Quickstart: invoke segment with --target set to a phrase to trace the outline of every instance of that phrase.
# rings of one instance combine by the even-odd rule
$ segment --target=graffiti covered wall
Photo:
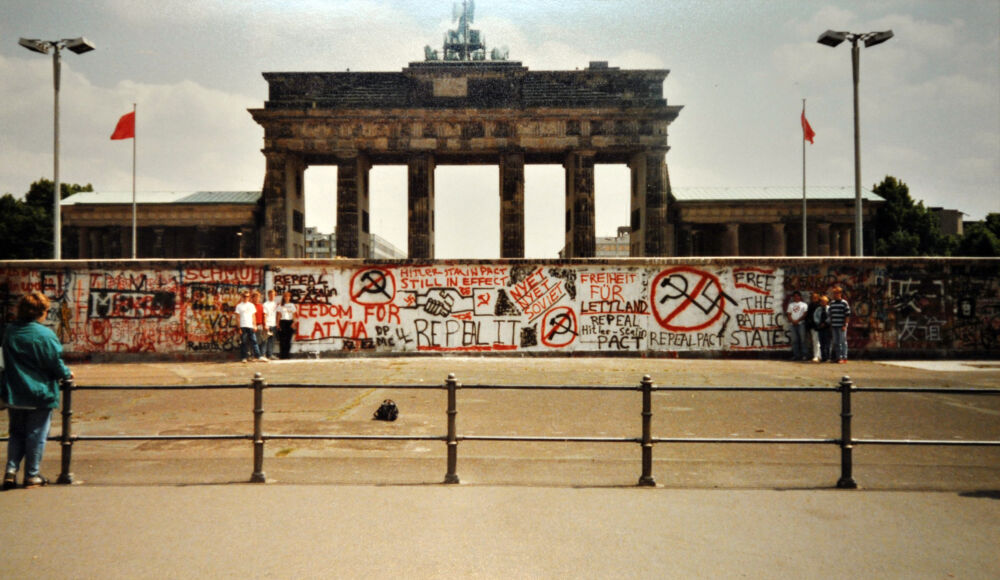
[[[531,261],[525,260],[389,263],[354,260],[304,261],[290,260],[47,262],[0,262],[0,306],[5,324],[13,319],[17,298],[37,288],[54,301],[48,320],[71,357],[82,358],[97,354],[148,353],[171,356],[230,356],[239,350],[239,330],[233,310],[243,289],[289,291],[300,311],[293,353],[622,353],[633,354],[779,352],[789,349],[789,331],[785,311],[791,291],[822,292],[841,284],[854,312],[848,334],[851,356],[1000,354],[1000,259],[881,260],[877,259],[742,259],[690,260]]]

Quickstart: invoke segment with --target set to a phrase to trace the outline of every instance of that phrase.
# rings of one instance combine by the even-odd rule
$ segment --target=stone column
[[[692,226],[689,224],[683,224],[679,226],[676,256],[685,256],[685,257],[694,255],[694,234]]]
[[[817,236],[817,242],[816,255],[823,256],[828,256],[832,255],[831,234],[831,224],[825,222],[816,224]]]
[[[89,250],[89,228],[84,226],[79,226],[77,229],[77,259],[86,259],[90,257]]]
[[[99,230],[95,228],[89,228],[87,234],[88,239],[87,242],[87,259],[93,259],[103,257],[99,254],[100,250],[99,235]]]
[[[525,252],[524,197],[524,154],[520,152],[505,152],[500,155],[500,231],[501,239],[500,258],[524,258]]]
[[[669,256],[673,254],[673,230],[667,219],[667,204],[670,187],[668,170],[665,161],[665,150],[648,150],[632,155],[629,164],[632,182],[631,197],[632,257],[645,257]]]
[[[564,163],[566,179],[566,217],[565,258],[594,257],[596,253],[596,238],[594,204],[594,153],[589,151],[585,152],[578,151],[568,154]]]
[[[305,166],[301,159],[287,152],[265,152],[266,162],[266,171],[262,190],[264,218],[263,229],[260,233],[259,242],[259,256],[272,258],[294,257],[295,244],[304,245],[304,213],[303,174]]]
[[[253,232],[249,227],[241,226],[239,230],[240,235],[237,240],[237,257],[244,258],[253,257],[252,238]]]
[[[285,257],[304,258],[305,235],[304,172],[307,166],[301,157],[293,157],[287,165],[286,174],[286,191],[290,192],[287,208],[287,219],[291,226],[286,237]]]
[[[845,257],[852,256],[852,249],[853,227],[849,226],[843,226],[840,230],[840,246],[839,255]]]
[[[819,248],[819,229],[816,223],[809,223],[807,231],[807,255],[811,257],[814,256],[821,255]]]
[[[434,259],[434,254],[435,223],[434,218],[434,177],[435,163],[433,155],[429,153],[415,155],[410,158],[408,164],[408,258],[413,259]]]
[[[785,237],[785,224],[780,222],[772,222],[767,229],[767,247],[765,253],[770,256],[785,256],[787,253],[787,249]]]
[[[194,257],[200,258],[213,257],[223,257],[223,249],[214,245],[211,234],[213,230],[209,225],[197,225],[195,229]]]
[[[363,249],[370,245],[369,210],[369,173],[371,165],[366,156],[360,153],[355,157],[345,160],[337,164],[337,199],[336,256],[348,258],[367,258]]]
[[[723,241],[722,246],[723,256],[740,256],[740,247],[739,243],[740,235],[740,223],[729,223],[725,225],[725,230],[723,234]]]
[[[161,258],[165,257],[164,240],[165,228],[161,227],[157,227],[153,229],[154,234],[153,253],[153,257],[157,258]],[[104,241],[102,238],[102,244]]]
[[[282,153],[265,152],[266,168],[262,192],[264,219],[263,230],[260,235],[262,257],[284,257],[284,250],[287,238],[287,230],[290,226],[286,217],[287,192],[285,188],[285,181],[286,155]],[[242,242],[246,248],[245,238]]]
[[[131,249],[131,221],[128,226],[117,228],[118,237],[117,237],[118,257],[125,259],[131,258],[132,254]]]

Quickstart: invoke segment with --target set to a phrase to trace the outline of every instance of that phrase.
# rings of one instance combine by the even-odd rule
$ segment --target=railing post
[[[73,475],[71,471],[72,448],[73,444],[72,435],[72,393],[75,386],[73,379],[65,379],[61,384],[63,397],[62,404],[61,466],[61,470],[56,483],[63,484],[73,484]]]
[[[456,429],[456,417],[457,413],[456,398],[456,392],[459,385],[455,377],[454,373],[450,373],[447,378],[446,382],[447,394],[447,472],[444,481],[447,484],[456,484],[460,482],[459,478],[456,472],[457,464],[457,449],[458,443]]]
[[[651,395],[653,383],[650,375],[644,375],[641,382],[642,398],[642,473],[638,482],[638,486],[656,486],[655,480],[652,474],[652,454],[651,419],[652,415],[651,406]]]
[[[841,476],[837,483],[837,488],[844,489],[855,489],[859,487],[853,477],[853,449],[852,426],[851,393],[855,387],[849,376],[844,375],[838,387],[841,393],[842,410],[841,415],[841,437],[840,441],[841,453]]]
[[[265,383],[261,373],[256,372],[252,381],[252,386],[254,393],[254,432],[253,436],[254,456],[254,467],[250,482],[257,483],[262,483],[266,482],[266,476],[263,470],[264,442],[262,429],[263,403],[263,391]]]

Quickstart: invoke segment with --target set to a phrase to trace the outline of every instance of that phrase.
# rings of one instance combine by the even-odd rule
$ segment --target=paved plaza
[[[265,485],[247,483],[253,470],[251,441],[78,441],[72,454],[75,485],[3,492],[0,505],[8,523],[0,531],[4,567],[14,575],[151,578],[177,577],[250,578],[408,577],[535,578],[587,577],[768,578],[982,578],[995,577],[1000,536],[1000,451],[992,447],[857,446],[854,471],[860,490],[836,490],[840,453],[837,445],[655,444],[652,470],[657,487],[637,487],[642,455],[636,443],[460,441],[456,457],[460,485],[442,485],[446,469],[446,433],[445,391],[392,389],[392,385],[442,384],[450,372],[464,385],[635,385],[648,373],[658,385],[721,386],[834,386],[847,374],[859,386],[934,386],[948,389],[996,387],[1000,382],[998,361],[801,363],[769,360],[586,358],[390,357],[282,361],[248,364],[233,362],[76,364],[79,385],[183,385],[248,383],[258,371],[270,385],[340,383],[358,386],[351,389],[266,388],[264,392]],[[653,394],[653,437],[837,439],[840,426],[840,400],[837,392],[661,392]],[[641,434],[641,393],[466,388],[457,391],[458,435],[517,435],[636,438]],[[75,435],[180,435],[253,433],[252,390],[152,391],[75,391],[73,422]],[[855,438],[1000,440],[1000,397],[918,393],[859,393],[854,396]],[[422,440],[281,440],[282,434],[428,435]],[[402,414],[394,424],[371,421],[372,412],[385,397],[395,399]],[[54,479],[59,471],[59,444],[51,442],[42,472]]]

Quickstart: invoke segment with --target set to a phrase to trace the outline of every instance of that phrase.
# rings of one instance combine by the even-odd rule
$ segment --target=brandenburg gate
[[[408,250],[410,259],[434,259],[435,169],[438,165],[497,165],[499,170],[501,258],[523,258],[525,250],[524,169],[526,164],[561,164],[565,170],[565,258],[592,257],[595,253],[594,164],[628,164],[631,173],[630,256],[666,256],[674,254],[672,225],[668,221],[669,177],[666,162],[668,127],[682,107],[667,105],[662,89],[668,70],[620,70],[600,61],[576,71],[532,71],[495,50],[488,61],[478,31],[469,28],[471,13],[464,11],[458,29],[446,33],[443,58],[427,47],[425,61],[411,63],[400,72],[296,72],[264,73],[270,92],[264,107],[249,112],[264,129],[263,229],[261,240],[261,257],[300,257],[304,255],[304,170],[313,164],[337,166],[337,255],[350,258],[364,257],[370,241],[369,172],[374,164],[400,164],[408,166]]]

